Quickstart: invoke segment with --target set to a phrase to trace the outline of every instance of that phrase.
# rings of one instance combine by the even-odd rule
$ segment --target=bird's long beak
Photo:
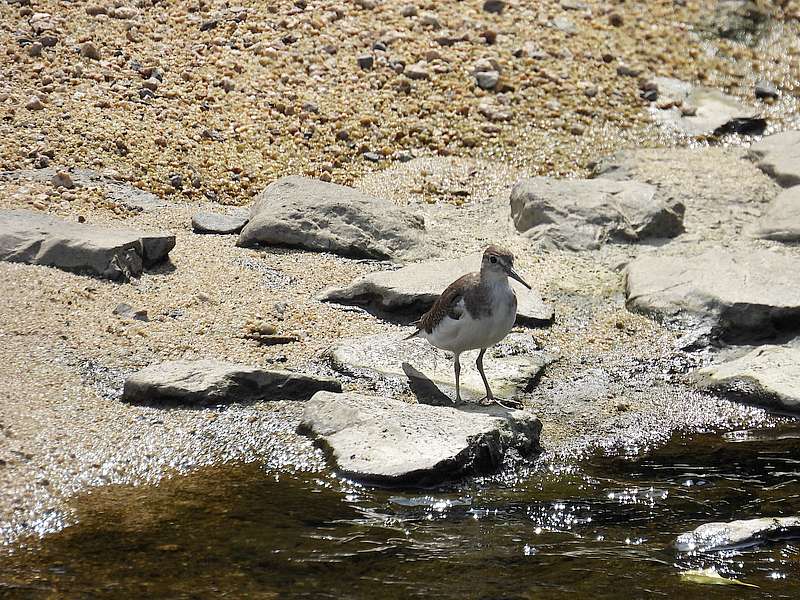
[[[530,285],[522,279],[522,278],[512,267],[508,267],[505,269],[508,275],[519,282],[527,288],[532,289]]]

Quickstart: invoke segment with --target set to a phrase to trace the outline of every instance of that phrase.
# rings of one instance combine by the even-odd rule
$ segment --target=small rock
[[[284,371],[274,371],[239,364],[210,360],[178,361],[152,365],[128,377],[125,381],[122,397],[123,401],[135,403],[166,402],[193,405],[204,405],[237,402],[251,402],[263,400],[306,400],[319,391],[341,392],[341,385],[334,379]]]
[[[28,48],[28,52],[29,56],[33,57],[37,57],[41,55],[43,48],[42,42],[36,41],[31,44]]]
[[[624,23],[623,17],[620,13],[614,12],[609,15],[609,22],[612,26],[617,27],[621,27]]]
[[[143,82],[142,85],[143,87],[152,91],[153,92],[157,91],[158,88],[161,83],[157,78],[151,77]]]
[[[483,71],[475,73],[475,78],[478,85],[481,89],[487,90],[494,89],[500,78],[500,74],[496,71],[492,70],[490,71]]]
[[[653,316],[668,325],[687,330],[702,326],[712,327],[714,338],[733,343],[757,341],[772,336],[796,332],[800,329],[800,274],[797,268],[797,258],[766,250],[734,250],[712,249],[695,256],[645,255],[635,259],[626,268],[626,306],[630,310]]]
[[[676,539],[675,546],[680,552],[713,552],[725,550],[739,550],[743,548],[761,545],[771,540],[793,539],[800,538],[800,517],[795,516],[763,518],[725,522],[706,523],[687,533],[682,534]]]
[[[183,189],[183,180],[181,174],[173,174],[169,176],[169,182],[172,187],[178,190]]]
[[[496,14],[501,14],[506,6],[506,2],[503,0],[486,0],[483,4],[483,10],[486,12]]]
[[[508,121],[512,119],[512,111],[506,107],[484,99],[478,106],[478,110],[483,116],[492,121]]]
[[[32,95],[28,100],[25,106],[27,110],[34,111],[45,109],[44,105],[38,96]]]
[[[274,181],[258,196],[252,208],[251,219],[241,232],[238,245],[248,247],[260,244],[291,246],[361,258],[388,258],[423,250],[419,246],[424,240],[424,221],[418,216],[396,206],[387,200],[370,196],[355,189],[298,176],[289,176]]]
[[[511,191],[511,213],[516,229],[527,237],[557,248],[576,250],[595,249],[610,241],[633,242],[648,238],[673,238],[683,231],[684,206],[680,202],[660,200],[655,186],[634,181],[616,181],[601,178],[560,180],[546,177],[521,179]]]
[[[748,156],[757,162],[758,168],[771,177],[782,187],[790,187],[800,185],[800,130],[789,130],[778,134],[767,136],[751,146]]]
[[[371,162],[378,162],[381,160],[381,156],[377,153],[373,152],[366,152],[364,153],[363,154],[363,158]]]
[[[138,14],[138,10],[133,7],[120,7],[116,8],[109,8],[107,12],[111,17],[122,20],[129,20],[135,18]]]
[[[476,407],[472,410],[441,406],[428,406],[352,393],[338,394],[319,392],[306,404],[300,429],[317,438],[329,448],[339,470],[346,476],[362,480],[396,484],[430,485],[471,475],[492,472],[502,465],[505,454],[512,449],[524,456],[537,451],[541,424],[533,415],[524,411],[508,411]]]
[[[371,55],[362,55],[357,58],[357,63],[359,67],[363,70],[372,70],[374,63],[374,57]]]
[[[779,91],[774,85],[769,82],[765,80],[761,80],[756,84],[754,89],[755,97],[759,99],[772,98],[779,98]]]
[[[417,80],[425,80],[430,78],[430,75],[426,68],[426,64],[423,60],[406,68],[404,72],[405,76],[410,79]]]
[[[165,260],[175,244],[175,235],[162,232],[140,232],[131,230],[84,225],[25,210],[0,211],[0,260],[57,267],[69,271],[87,272],[109,279],[126,279],[141,274],[143,266],[149,266]]]
[[[90,5],[85,8],[85,12],[90,16],[106,15],[107,11],[106,7],[102,5]]]
[[[702,389],[713,391],[738,401],[796,412],[800,410],[800,347],[764,345],[736,359],[706,367],[694,373],[695,382]]]
[[[401,7],[400,14],[404,17],[412,17],[418,15],[418,10],[416,6],[409,4]]]
[[[587,82],[583,82],[580,86],[585,96],[591,98],[595,97],[599,92],[599,88],[595,85]]]
[[[58,171],[52,178],[52,184],[56,187],[63,187],[68,189],[72,189],[75,185],[70,174],[64,171]]]
[[[575,24],[571,19],[564,17],[559,16],[553,19],[552,22],[553,27],[558,30],[569,35],[575,34],[577,32],[577,28]]]
[[[631,66],[624,63],[620,63],[617,67],[616,71],[618,75],[623,76],[633,77],[637,77],[642,74],[642,69],[638,67]]]
[[[381,312],[392,312],[421,314],[429,308],[450,283],[459,277],[478,269],[482,254],[473,254],[457,259],[442,261],[429,261],[410,264],[396,271],[379,271],[356,279],[344,288],[327,288],[317,296],[322,301],[351,305],[363,305]],[[536,289],[528,290],[515,281],[510,281],[518,300],[517,323],[521,325],[544,325],[552,322],[554,314],[553,305],[544,302]]]
[[[80,54],[85,57],[94,60],[98,60],[101,58],[101,54],[93,42],[88,41],[81,45]]]
[[[435,14],[431,13],[425,13],[420,17],[420,22],[424,25],[428,26],[436,30],[441,29],[441,24],[438,18]]]
[[[136,310],[130,305],[126,303],[119,303],[111,313],[127,318],[147,322],[149,322],[148,311],[143,309]]]
[[[194,232],[204,234],[235,234],[239,233],[249,220],[249,216],[239,215],[223,215],[205,212],[193,214],[191,223]]]

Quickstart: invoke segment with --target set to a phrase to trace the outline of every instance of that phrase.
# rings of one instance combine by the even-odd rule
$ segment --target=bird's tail
[[[421,331],[420,322],[419,320],[418,320],[410,324],[415,327],[415,331],[403,339],[403,341],[409,340],[419,335]]]

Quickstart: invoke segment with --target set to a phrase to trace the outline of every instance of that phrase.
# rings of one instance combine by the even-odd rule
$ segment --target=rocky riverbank
[[[59,8],[46,3],[3,5],[3,44],[18,66],[2,94],[0,201],[0,281],[4,281],[0,324],[0,532],[5,539],[59,527],[70,518],[65,499],[88,486],[151,481],[204,464],[258,460],[275,469],[324,469],[327,458],[297,427],[324,439],[359,423],[337,423],[328,392],[307,406],[280,394],[284,385],[343,387],[354,410],[370,411],[368,396],[412,424],[428,419],[424,410],[463,410],[402,404],[447,393],[448,356],[399,341],[449,269],[491,242],[506,245],[517,255],[518,269],[536,288],[510,341],[487,358],[487,370],[527,411],[503,426],[490,414],[471,415],[452,427],[489,438],[464,464],[496,469],[507,454],[528,454],[539,444],[550,461],[598,447],[635,454],[678,431],[774,422],[758,404],[794,408],[797,376],[791,340],[800,328],[792,199],[797,133],[767,136],[761,141],[729,133],[753,118],[767,118],[767,132],[791,125],[797,48],[785,41],[786,58],[774,72],[779,98],[754,96],[755,77],[776,54],[766,41],[795,27],[791,3],[771,16],[770,28],[748,32],[746,42],[714,38],[720,51],[714,58],[700,51],[706,36],[672,24],[700,24],[706,3],[665,3],[646,9],[591,3],[543,3],[537,10],[506,2],[502,10],[400,7],[387,3],[292,3],[269,9],[177,4],[167,16],[151,5]],[[202,406],[123,401],[124,380],[154,364],[203,359],[232,363]],[[796,379],[777,381],[761,345],[778,346]],[[656,74],[723,88],[738,106],[705,89],[676,91]],[[352,475],[373,459],[364,446],[339,446],[362,454],[338,466]],[[169,233],[157,260],[146,260],[152,231]],[[98,246],[87,231],[127,230]],[[269,390],[269,401],[240,394],[240,388]],[[251,213],[229,211],[223,204],[254,205]],[[698,118],[725,117],[698,132]],[[534,49],[525,22],[542,33]],[[324,91],[347,88],[347,103]],[[448,476],[472,472],[450,462]],[[317,87],[300,85],[301,75],[321,82]],[[410,272],[428,282],[414,290]],[[441,434],[418,428],[422,440]],[[411,433],[392,430],[393,441]]]

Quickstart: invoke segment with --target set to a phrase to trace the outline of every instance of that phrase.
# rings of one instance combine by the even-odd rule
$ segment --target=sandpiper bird
[[[509,275],[527,288],[532,289],[513,268],[514,256],[507,250],[491,245],[484,251],[480,272],[466,274],[447,287],[428,312],[415,323],[417,330],[405,339],[421,336],[434,346],[454,353],[454,366],[456,389],[456,402],[460,402],[460,354],[466,350],[481,349],[475,362],[486,389],[486,399],[490,402],[496,402],[483,369],[483,357],[487,349],[502,340],[510,331],[515,321],[517,306],[516,295],[508,281]]]

